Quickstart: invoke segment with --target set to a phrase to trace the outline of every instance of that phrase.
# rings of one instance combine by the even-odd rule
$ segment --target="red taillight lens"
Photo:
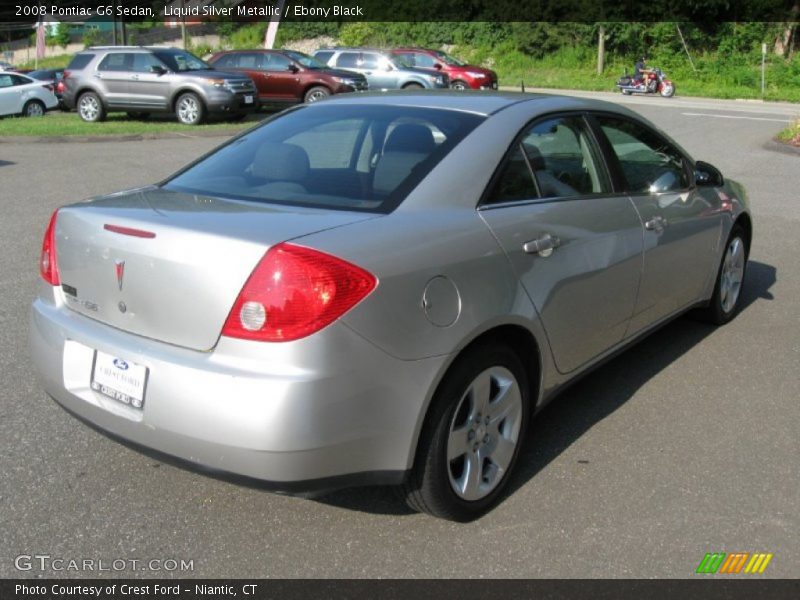
[[[237,298],[222,330],[223,336],[262,341],[279,342],[300,339],[318,331],[340,317],[368,295],[377,286],[377,279],[370,273],[341,259],[319,251],[287,243],[282,243],[268,250],[254,270]]]
[[[55,232],[58,211],[56,209],[51,217],[46,231],[44,235],[40,260],[40,271],[42,278],[51,285],[56,286],[60,285],[60,278],[58,269],[56,253]]]

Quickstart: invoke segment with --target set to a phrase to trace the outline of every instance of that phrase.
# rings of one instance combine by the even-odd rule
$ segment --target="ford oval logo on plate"
[[[129,367],[128,363],[122,359],[116,358],[113,362],[114,366],[122,370],[127,370]]]

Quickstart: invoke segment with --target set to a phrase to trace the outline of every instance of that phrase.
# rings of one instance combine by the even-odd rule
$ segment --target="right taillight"
[[[40,273],[44,280],[51,285],[56,286],[60,285],[60,279],[57,262],[56,251],[55,233],[58,210],[53,212],[43,239],[42,248],[40,259]]]
[[[269,249],[257,265],[238,296],[223,327],[222,335],[237,338],[273,342],[292,341],[313,334],[336,320],[367,296],[377,286],[377,279],[367,271],[334,256],[312,249],[288,243],[282,243]]]

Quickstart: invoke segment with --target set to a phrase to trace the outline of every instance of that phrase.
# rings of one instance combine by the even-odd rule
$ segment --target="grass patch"
[[[73,54],[61,54],[63,55],[52,56],[43,58],[38,61],[38,67],[35,59],[15,66],[18,68],[25,69],[54,69],[65,68],[69,63],[73,56]]]
[[[775,139],[780,142],[796,147],[800,147],[800,120],[798,120],[780,132]]]
[[[188,126],[177,123],[171,115],[154,115],[144,121],[130,118],[124,113],[112,113],[104,123],[86,123],[75,113],[52,111],[45,116],[36,118],[11,117],[0,119],[0,136],[95,136],[157,134],[167,132],[178,132],[190,135],[205,135],[216,132],[222,135],[228,132],[234,133],[249,127],[266,116],[265,113],[256,113],[239,122],[212,122],[198,126]]]

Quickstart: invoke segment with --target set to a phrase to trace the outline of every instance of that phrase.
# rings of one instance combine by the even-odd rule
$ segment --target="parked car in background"
[[[7,72],[0,72],[0,116],[12,115],[33,116],[43,116],[48,110],[58,107],[58,101],[54,93],[54,89],[51,84],[38,81],[22,74]]]
[[[152,113],[175,113],[179,122],[189,125],[200,124],[210,115],[240,118],[257,108],[256,89],[251,79],[245,75],[215,71],[199,58],[183,50],[169,47],[107,46],[90,48],[75,55],[63,74],[64,88],[63,101],[69,109],[76,108],[83,121],[95,122],[104,120],[108,112],[127,112],[133,116],[145,117]]]
[[[0,61],[0,71],[11,71],[15,70],[13,65],[11,63],[4,61]]]
[[[708,321],[721,326],[739,311],[752,231],[745,189],[708,164],[697,161],[647,121],[619,105],[581,98],[540,95],[419,91],[341,95],[283,113],[238,136],[161,183],[71,204],[53,212],[43,240],[39,283],[30,318],[30,352],[44,389],[71,413],[122,438],[200,464],[266,480],[268,486],[300,494],[359,484],[398,484],[411,508],[454,520],[472,520],[498,503],[516,465],[530,418],[569,383],[670,320],[696,307]]]
[[[50,83],[53,86],[55,95],[59,102],[59,107],[65,109],[66,107],[63,103],[63,93],[64,89],[63,78],[64,69],[41,69],[28,72],[27,76],[33,79]]]
[[[252,79],[258,91],[259,100],[263,103],[309,103],[323,99],[333,94],[367,90],[368,84],[365,76],[359,73],[332,68],[312,57],[300,52],[285,50],[238,50],[215,53],[208,61],[211,66],[222,71],[231,71],[245,74]]]
[[[393,57],[387,52],[381,50],[364,48],[338,48],[323,48],[316,51],[313,56],[329,66],[356,72],[363,74],[367,79],[370,90],[407,89],[429,89],[449,87],[449,79],[445,73],[433,72],[429,70],[415,68],[401,57]]]
[[[492,70],[466,63],[441,51],[421,48],[396,48],[391,51],[392,56],[401,57],[409,64],[415,67],[442,72],[447,74],[450,80],[450,87],[457,90],[476,89],[497,89],[498,85],[497,73]]]

